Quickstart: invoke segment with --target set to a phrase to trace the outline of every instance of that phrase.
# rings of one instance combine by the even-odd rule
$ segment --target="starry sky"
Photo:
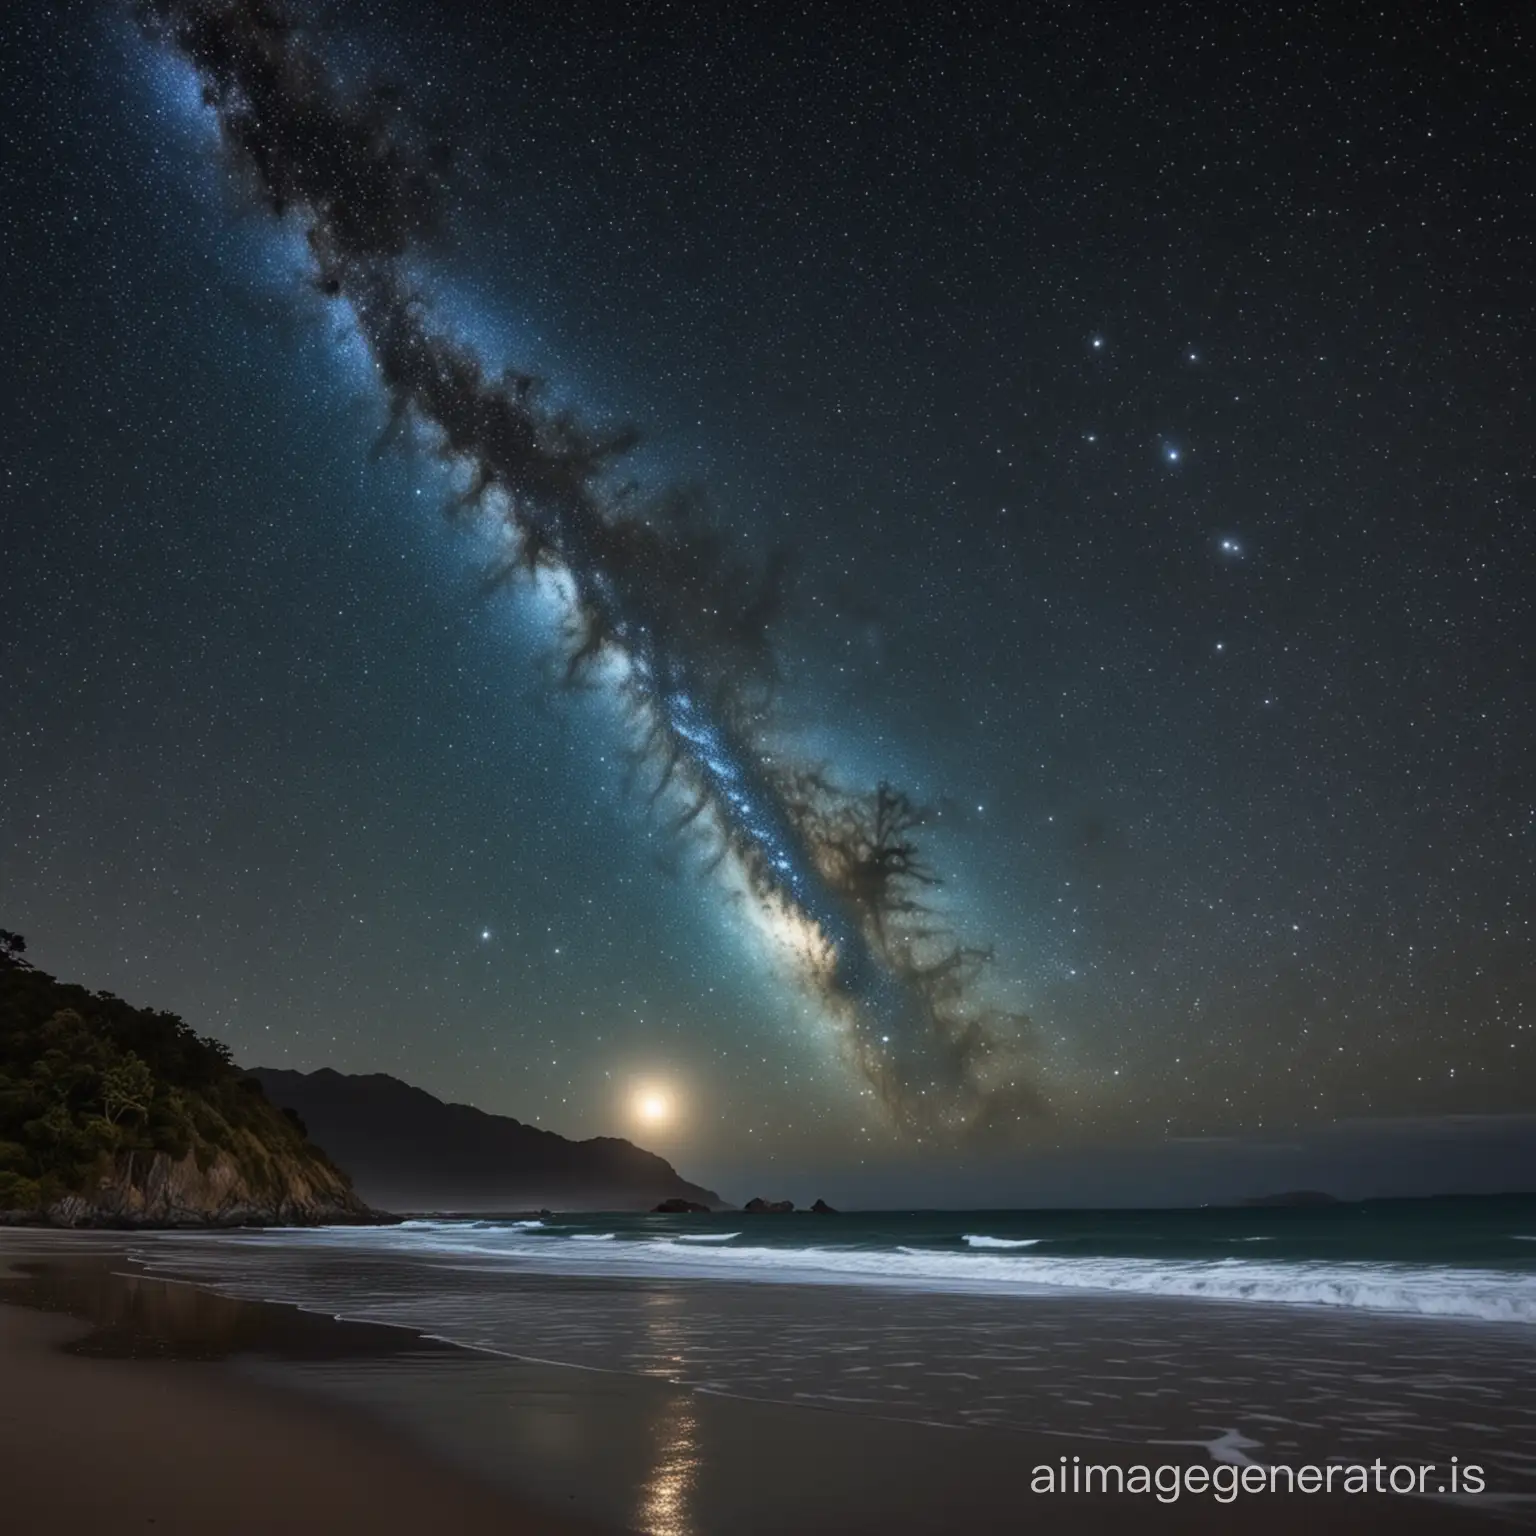
[[[1017,1068],[1031,1095],[1006,1146],[952,1148],[891,1125],[823,1004],[772,955],[752,900],[671,830],[633,771],[634,722],[601,677],[566,688],[558,582],[488,583],[498,545],[485,524],[443,516],[458,483],[420,431],[396,433],[360,326],[320,291],[299,223],[272,217],[222,138],[191,66],[110,5],[66,27],[56,4],[9,15],[1,81],[4,447],[0,570],[0,917],[47,970],[181,1012],[252,1064],[380,1072],[572,1135],[631,1134],[717,1186],[805,1177],[875,1199],[923,1174],[936,1197],[1035,1170],[1154,1164],[1362,1127],[1475,1127],[1487,1182],[1536,1098],[1531,664],[1536,416],[1529,320],[1536,271],[1527,41],[1518,12],[1502,6],[823,7],[786,5],[405,6],[307,5],[305,38],[347,93],[384,80],[415,131],[449,147],[441,228],[409,254],[408,276],[433,327],[485,362],[542,376],[552,408],[641,433],[622,470],[645,487],[688,486],[739,559],[791,558],[795,579],[774,627],[774,748],[862,789],[888,779],[914,796],[945,924],[992,952],[987,1001],[1029,1019]],[[642,1089],[668,1098],[659,1124],[636,1122]]]

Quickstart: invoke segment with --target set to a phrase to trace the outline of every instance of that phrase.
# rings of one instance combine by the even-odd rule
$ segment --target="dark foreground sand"
[[[1497,1525],[1462,1506],[1389,1497],[1254,1496],[1226,1506],[1191,1496],[1169,1506],[1141,1496],[1032,1495],[1028,1469],[1066,1454],[1129,1463],[1147,1455],[1063,1437],[958,1430],[688,1392],[668,1382],[491,1357],[432,1344],[402,1330],[339,1322],[124,1273],[134,1267],[103,1238],[26,1248],[0,1235],[0,1259],[24,1258],[25,1278],[1,1279],[0,1360],[0,1536],[98,1536],[102,1529],[197,1533],[441,1533],[643,1530],[666,1536],[746,1536],[750,1533],[1089,1532],[1496,1532]]]
[[[574,1529],[550,1515],[530,1512],[442,1465],[365,1420],[351,1420],[319,1404],[240,1383],[211,1364],[74,1358],[59,1347],[89,1331],[80,1322],[0,1305],[0,1528],[9,1536],[68,1536],[85,1532],[154,1530],[167,1536],[254,1533],[485,1533],[501,1536]]]

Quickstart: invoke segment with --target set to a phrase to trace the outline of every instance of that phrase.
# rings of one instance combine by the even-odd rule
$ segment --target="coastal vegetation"
[[[367,1215],[346,1176],[311,1142],[299,1117],[277,1110],[256,1080],[236,1067],[226,1044],[199,1033],[174,1013],[134,1006],[112,994],[60,981],[28,962],[22,936],[0,929],[0,1217],[72,1224],[336,1220]]]

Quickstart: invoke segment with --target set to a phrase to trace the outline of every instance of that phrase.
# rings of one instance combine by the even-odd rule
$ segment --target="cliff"
[[[0,930],[0,1222],[82,1226],[155,1226],[307,1224],[377,1220],[325,1152],[310,1142],[302,1124],[269,1102],[258,1083],[235,1067],[223,1043],[199,1035],[174,1014],[137,1008],[112,995],[64,983],[26,963],[21,938]]]
[[[175,1161],[165,1152],[152,1153],[134,1163],[121,1157],[99,1172],[95,1188],[57,1198],[42,1215],[54,1226],[279,1226],[355,1223],[380,1219],[358,1197],[344,1174],[312,1159],[266,1153],[266,1178],[250,1176],[251,1158],[240,1159],[223,1150],[204,1150],[205,1168],[195,1152]],[[25,1213],[0,1213],[0,1221],[17,1219]],[[246,1149],[258,1159],[264,1155],[254,1148]]]
[[[687,1200],[716,1209],[726,1207],[718,1194],[684,1180],[665,1160],[622,1139],[602,1137],[579,1141],[464,1105],[446,1103],[387,1074],[348,1076],[327,1068],[309,1073],[256,1068],[252,1073],[275,1103],[299,1116],[317,1139],[349,1170],[365,1197],[394,1210],[504,1211],[536,1208],[649,1210],[664,1200]]]

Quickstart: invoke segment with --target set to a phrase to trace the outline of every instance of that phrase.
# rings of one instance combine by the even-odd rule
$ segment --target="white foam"
[[[441,1218],[424,1217],[405,1220],[397,1224],[397,1230],[417,1230],[436,1231],[447,1225],[476,1230],[491,1230],[540,1229],[546,1227],[546,1222],[537,1218],[513,1220],[480,1219],[448,1222]]]
[[[727,1242],[741,1236],[740,1231],[722,1234],[678,1234],[669,1240],[680,1243],[715,1244]]]
[[[615,1232],[595,1234],[569,1234],[569,1240],[575,1242],[597,1242],[614,1241],[617,1236]]]
[[[947,1251],[938,1249],[776,1248],[686,1244],[665,1241],[611,1242],[615,1234],[573,1234],[570,1243],[516,1232],[471,1232],[454,1223],[415,1223],[411,1228],[323,1229],[313,1239],[479,1257],[549,1272],[689,1276],[790,1283],[887,1284],[920,1290],[1026,1296],[1075,1291],[1284,1304],[1536,1325],[1536,1275],[1503,1271],[1361,1262],[1266,1261],[1235,1257],[1212,1261]],[[607,1243],[600,1259],[589,1247],[594,1240]]]
[[[968,1235],[963,1236],[962,1241],[972,1248],[981,1249],[1021,1249],[1037,1245],[1042,1240],[1037,1238],[1011,1239],[1000,1238],[984,1235]]]

